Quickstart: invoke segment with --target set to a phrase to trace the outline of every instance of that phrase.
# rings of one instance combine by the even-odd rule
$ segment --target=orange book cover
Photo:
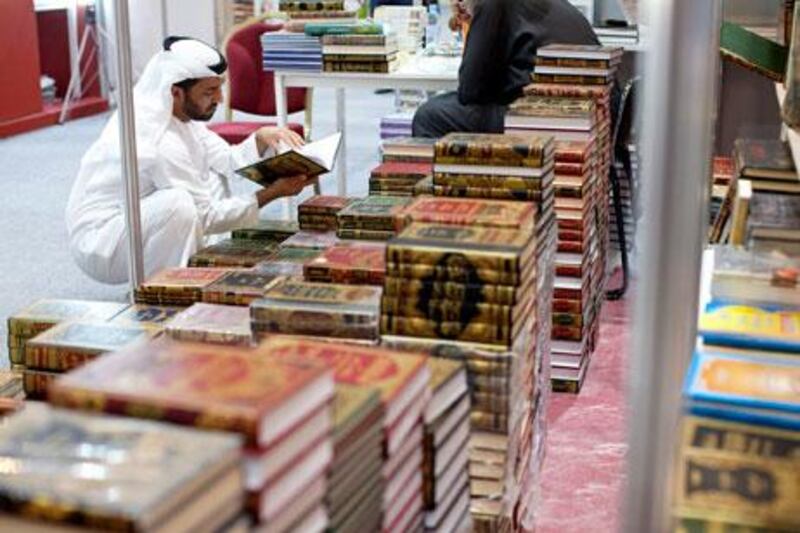
[[[49,390],[49,401],[55,405],[143,418],[159,419],[185,425],[238,432],[246,436],[250,444],[263,447],[268,446],[310,412],[331,400],[333,393],[333,377],[327,368],[310,359],[279,358],[254,349],[177,342],[166,339],[160,339],[108,355],[58,379]],[[302,411],[292,408],[298,398],[311,407]]]
[[[262,342],[259,349],[279,359],[289,359],[296,357],[321,361],[333,368],[335,382],[343,384],[379,388],[386,413],[386,425],[391,426],[407,405],[416,400],[416,395],[409,396],[409,390],[418,388],[418,382],[422,381],[422,392],[428,387],[429,373],[426,363],[426,356],[364,346],[313,341],[285,336],[273,336]]]

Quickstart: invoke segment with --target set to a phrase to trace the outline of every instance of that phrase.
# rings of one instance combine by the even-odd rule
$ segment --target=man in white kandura
[[[185,266],[190,256],[207,241],[207,237],[257,223],[260,208],[276,198],[295,195],[314,181],[302,176],[281,179],[252,195],[232,197],[226,177],[236,169],[275,153],[281,145],[296,148],[304,143],[300,136],[285,128],[262,128],[239,145],[232,147],[202,124],[211,118],[222,99],[221,89],[227,64],[223,56],[214,48],[197,40],[179,37],[165,39],[163,49],[151,59],[134,89],[144,263],[146,276],[169,266]],[[98,139],[84,156],[68,202],[66,217],[71,253],[82,270],[94,279],[107,283],[122,283],[128,280],[128,252],[119,135],[119,114],[115,112]]]

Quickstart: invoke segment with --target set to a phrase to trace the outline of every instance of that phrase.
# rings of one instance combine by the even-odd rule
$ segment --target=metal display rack
[[[634,313],[629,399],[630,411],[628,478],[624,530],[631,533],[670,531],[674,463],[681,410],[681,387],[695,340],[702,253],[707,219],[709,195],[707,182],[712,154],[719,85],[719,32],[721,13],[721,0],[649,0],[644,7],[649,17],[650,38],[644,71],[642,166],[645,217],[641,228],[643,249]]]

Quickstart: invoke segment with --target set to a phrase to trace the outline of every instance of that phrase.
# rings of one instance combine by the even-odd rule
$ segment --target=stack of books
[[[432,176],[432,165],[428,163],[389,162],[381,164],[372,170],[369,181],[369,195],[374,196],[413,196],[415,186],[422,180]]]
[[[184,310],[184,307],[151,305],[141,304],[135,304],[128,307],[110,320],[109,323],[119,326],[132,326],[141,327],[152,330],[157,333],[163,330],[166,323],[179,313]]]
[[[384,531],[419,531],[423,525],[422,472],[423,455],[422,444],[423,436],[422,417],[428,401],[429,373],[425,357],[407,353],[360,346],[310,341],[277,336],[266,340],[260,347],[275,357],[292,359],[300,354],[304,357],[321,361],[334,368],[336,383],[380,390],[384,416],[383,421],[382,508],[380,529]],[[365,527],[359,531],[371,531],[374,529]]]
[[[383,140],[399,138],[407,138],[412,136],[412,127],[414,111],[399,111],[380,118],[380,138]]]
[[[279,244],[292,236],[300,230],[299,224],[293,221],[271,220],[260,220],[255,226],[242,228],[233,231],[231,237],[235,240],[248,240],[267,241],[272,243]]]
[[[328,479],[328,492],[325,500],[330,516],[330,530],[346,533],[360,533],[364,531],[375,531],[380,530],[383,487],[382,473],[383,459],[383,412],[380,392],[377,388],[359,387],[337,383],[333,404],[333,460]]]
[[[247,306],[254,300],[260,298],[271,284],[276,280],[278,276],[247,271],[231,271],[201,290],[201,300],[206,303],[243,306]]]
[[[554,142],[551,137],[541,137],[525,134],[473,134],[452,133],[439,140],[435,147],[434,174],[433,179],[435,196],[443,196],[532,201],[542,204],[552,205],[552,195]]]
[[[483,528],[499,527],[519,518],[515,510],[518,502],[527,502],[536,486],[529,478],[537,472],[542,460],[541,424],[545,421],[540,392],[548,390],[551,310],[552,258],[554,245],[552,205],[543,207],[551,212],[542,219],[535,203],[434,197],[417,199],[406,212],[411,224],[387,246],[387,274],[382,311],[382,342],[392,347],[418,350],[466,362],[470,384],[472,428],[504,439],[503,460],[492,469],[479,468],[486,459],[479,454],[471,458],[472,508],[474,517]],[[490,474],[493,492],[481,490]]]
[[[55,299],[42,299],[19,311],[10,316],[7,321],[8,342],[8,355],[10,368],[14,369],[16,365],[24,365],[25,347],[28,340],[64,321],[83,319],[87,320],[106,321],[111,319],[127,308],[127,304],[111,302],[98,302],[77,300]]]
[[[322,45],[320,37],[308,36],[301,32],[280,31],[278,32],[264,32],[261,37],[261,43],[263,54],[263,68],[268,71],[279,70],[286,70],[316,72],[322,71],[323,64],[322,55]]]
[[[597,292],[602,291],[605,272],[602,251],[607,247],[600,241],[605,233],[599,226],[607,200],[598,186],[595,152],[597,133],[597,115],[594,102],[590,99],[566,98],[528,95],[511,104],[506,120],[506,127],[515,131],[522,129],[541,135],[547,134],[556,137],[555,160],[555,206],[558,230],[558,240],[555,264],[556,273],[553,317],[552,376],[554,390],[579,392],[585,377],[599,324],[599,311],[596,307],[603,298]]]
[[[244,502],[240,439],[234,435],[183,428],[161,423],[108,416],[95,416],[72,412],[30,402],[22,411],[7,418],[0,428],[0,456],[19,468],[0,477],[0,497],[4,502],[1,520],[7,531],[35,531],[77,530],[94,527],[112,530],[141,531],[163,530],[168,531],[230,531],[232,527],[247,528],[249,521],[242,514]]]
[[[298,1],[280,1],[279,10],[289,18],[285,26],[286,31],[304,33],[306,25],[322,23],[335,24],[354,24],[357,20],[357,12],[345,10],[344,2],[339,0],[326,0],[322,2],[304,0]]]
[[[235,267],[250,268],[274,254],[278,247],[276,243],[266,240],[234,239],[227,239],[201,249],[191,256],[188,263],[188,267]]]
[[[794,257],[800,256],[800,195],[790,195],[774,193],[754,193],[749,203],[749,210],[746,228],[746,241],[750,248],[756,251],[774,252]]]
[[[424,415],[425,430],[423,475],[426,531],[465,531],[469,520],[469,462],[468,447],[470,436],[470,401],[465,368],[463,363],[441,358],[430,357],[427,362],[431,372],[432,396]]]
[[[174,340],[239,346],[251,345],[250,312],[247,307],[201,303],[197,303],[184,310],[165,324],[165,333]]]
[[[593,28],[599,40],[603,43],[613,43],[614,46],[627,45],[636,45],[639,41],[639,30],[636,24],[623,27],[595,27]]]
[[[157,273],[143,282],[134,292],[134,298],[137,303],[155,305],[168,305],[187,306],[202,300],[202,290],[222,277],[230,271],[218,268],[191,268],[175,267],[166,269]]]
[[[254,301],[250,306],[252,332],[257,341],[276,333],[341,339],[346,340],[378,342],[379,334],[380,300],[382,291],[380,287],[345,285],[325,283],[317,283],[291,279],[285,279],[274,284],[261,299]]]
[[[415,53],[422,48],[428,23],[428,12],[424,6],[390,6],[385,5],[376,7],[373,14],[375,20],[382,23],[398,35],[398,43],[400,51],[411,53]]]
[[[102,355],[136,343],[140,343],[155,334],[153,330],[138,326],[119,326],[106,322],[84,322],[68,321],[53,327],[26,342],[23,375],[23,384],[27,399],[42,399],[46,397],[48,388],[59,375],[89,363]]]
[[[434,157],[434,147],[436,143],[436,139],[409,137],[397,137],[382,141],[381,146],[381,154],[383,163],[395,162],[418,163],[425,163],[432,164]]]
[[[274,276],[283,276],[298,277],[302,278],[305,266],[307,263],[321,255],[321,250],[310,248],[306,248],[282,246],[268,259],[257,264],[253,269],[254,272]]]
[[[717,156],[713,158],[712,169],[712,190],[710,206],[709,221],[711,227],[719,215],[722,206],[730,188],[735,173],[733,158],[725,156]]]
[[[162,420],[177,424],[238,433],[245,438],[244,485],[247,491],[247,509],[258,523],[282,532],[300,523],[309,515],[322,521],[321,528],[327,527],[327,515],[324,511],[324,491],[319,491],[318,499],[309,503],[316,511],[298,514],[290,504],[312,487],[326,484],[326,476],[332,457],[330,402],[334,393],[333,373],[323,365],[294,353],[295,357],[277,357],[265,350],[177,342],[166,339],[158,339],[149,343],[107,355],[57,380],[50,388],[49,401],[55,405],[90,411],[101,411]],[[187,455],[193,464],[196,457]]]
[[[282,248],[291,248],[319,250],[321,251],[341,243],[342,241],[337,235],[335,231],[328,231],[324,232],[316,231],[300,231],[282,243]]]
[[[300,229],[304,231],[334,231],[338,228],[337,221],[337,214],[351,203],[354,199],[338,196],[334,196],[316,195],[301,203],[298,207],[298,219]]]
[[[386,246],[382,243],[346,243],[339,245],[333,246],[322,252],[320,256],[306,264],[304,268],[304,277],[307,281],[327,283],[337,283],[359,285],[383,285],[386,273]]]
[[[325,72],[352,72],[389,73],[395,69],[398,61],[398,40],[395,34],[368,35],[360,34],[326,35],[322,39],[323,66]]]
[[[355,201],[338,213],[338,226],[337,235],[343,239],[387,240],[396,235],[396,218],[410,202],[410,198],[394,196],[369,196]]]
[[[798,461],[795,452],[800,444],[800,398],[792,385],[800,372],[800,301],[796,283],[778,283],[780,278],[796,281],[797,261],[782,261],[776,257],[738,250],[716,249],[711,289],[713,298],[718,283],[724,279],[726,297],[734,297],[726,302],[713,299],[701,316],[698,330],[703,341],[696,350],[686,378],[684,394],[686,408],[675,489],[677,517],[686,528],[708,528],[708,523],[730,530],[798,530],[800,521],[794,510],[797,499]],[[757,289],[769,287],[765,294],[760,294]],[[731,287],[739,287],[736,294],[730,294]],[[788,300],[793,306],[780,305]],[[772,274],[778,277],[771,283]]]

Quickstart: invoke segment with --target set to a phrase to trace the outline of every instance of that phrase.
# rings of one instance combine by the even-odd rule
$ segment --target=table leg
[[[286,127],[288,120],[288,114],[286,94],[284,79],[282,75],[275,73],[274,80],[275,101],[276,105],[277,125],[280,127]],[[291,220],[294,206],[293,198],[286,197],[283,201],[283,217],[287,220]]]
[[[342,133],[342,137],[337,164],[337,194],[340,196],[347,196],[347,185],[346,181],[347,171],[347,166],[346,121],[345,88],[336,88],[336,126],[338,131]]]

